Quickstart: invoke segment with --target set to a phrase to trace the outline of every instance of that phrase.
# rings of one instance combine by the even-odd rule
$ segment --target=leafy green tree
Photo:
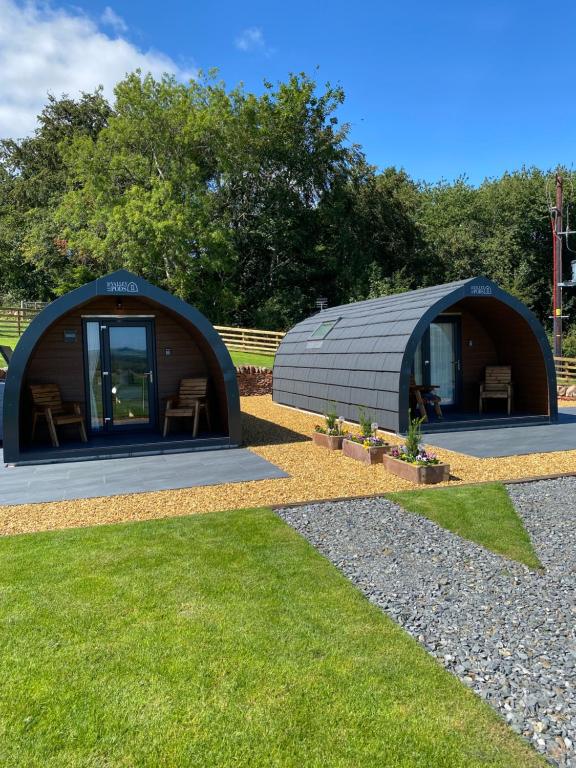
[[[267,82],[264,94],[258,97],[239,88],[229,91],[210,76],[184,85],[167,76],[160,80],[134,73],[117,86],[114,113],[96,140],[80,136],[67,147],[68,189],[55,215],[76,262],[98,272],[125,265],[198,305],[213,319],[282,327],[309,312],[328,282],[336,282],[340,254],[334,252],[329,230],[341,224],[341,199],[349,195],[350,178],[364,162],[360,151],[347,143],[348,127],[339,125],[334,113],[344,97],[340,89],[327,88],[320,94],[313,80],[300,74],[275,87]],[[343,285],[337,298],[348,293]]]
[[[304,73],[277,84],[267,83],[259,96],[239,87],[229,90],[212,73],[188,84],[134,72],[117,85],[113,105],[107,103],[100,90],[77,99],[50,97],[31,138],[0,141],[0,293],[17,298],[51,298],[107,271],[127,267],[198,306],[212,321],[282,329],[314,311],[316,298],[326,296],[331,305],[484,274],[527,303],[547,325],[551,311],[551,237],[548,206],[554,176],[530,167],[472,186],[466,178],[435,184],[415,183],[405,172],[391,167],[378,173],[351,139],[349,126],[338,121],[344,92],[327,84],[323,89]],[[574,174],[564,169],[566,195],[570,206],[575,206]],[[566,293],[566,313],[573,319],[576,297]],[[565,248],[565,273],[576,253]],[[576,322],[566,323],[569,340],[575,335]]]
[[[91,94],[83,93],[78,100],[50,95],[47,104],[39,116],[37,128],[33,136],[21,140],[5,139],[0,142],[0,293],[7,293],[16,298],[48,298],[52,296],[61,276],[70,266],[66,249],[54,220],[54,213],[67,186],[67,170],[62,158],[63,148],[77,136],[82,135],[92,142],[106,123],[111,110],[100,89]]]

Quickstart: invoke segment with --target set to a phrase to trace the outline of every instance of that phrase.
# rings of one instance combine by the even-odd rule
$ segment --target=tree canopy
[[[547,323],[551,299],[551,238],[547,201],[551,173],[528,167],[473,187],[465,178],[436,184],[419,183],[393,167],[380,171],[371,165],[337,114],[345,96],[341,88],[319,85],[304,73],[277,84],[266,83],[260,96],[239,87],[230,90],[212,74],[184,84],[167,75],[160,79],[134,72],[117,85],[113,103],[108,103],[100,90],[76,99],[50,96],[31,138],[0,141],[0,293],[16,298],[49,299],[105,272],[125,266],[198,306],[214,322],[282,329],[312,312],[320,295],[333,304],[484,274],[526,302]],[[565,170],[569,203],[573,203],[573,175]]]

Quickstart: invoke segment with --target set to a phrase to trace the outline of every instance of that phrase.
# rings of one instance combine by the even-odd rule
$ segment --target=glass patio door
[[[460,369],[460,357],[457,343],[458,339],[456,322],[439,320],[432,323],[430,327],[430,353],[429,357],[430,365],[430,383],[440,387],[435,392],[441,397],[443,406],[455,405],[457,401],[458,387],[458,380]]]
[[[432,323],[419,342],[415,353],[413,365],[413,373],[416,383],[428,386],[433,385],[439,387],[433,391],[441,397],[441,407],[457,407],[460,401],[461,381],[460,321],[459,317],[453,316],[440,317]]]
[[[156,425],[156,399],[153,321],[102,318],[86,321],[85,326],[87,397],[91,431],[96,432],[107,432],[150,428]]]

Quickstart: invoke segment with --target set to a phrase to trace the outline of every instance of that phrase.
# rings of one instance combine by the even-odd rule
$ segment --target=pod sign
[[[139,293],[139,289],[137,283],[133,281],[106,281],[106,293],[121,294],[135,294]]]
[[[475,284],[470,286],[470,295],[475,296],[493,296],[493,287],[490,285]]]

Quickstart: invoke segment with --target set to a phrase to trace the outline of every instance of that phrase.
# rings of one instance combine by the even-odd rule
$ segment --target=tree
[[[67,147],[68,189],[55,216],[76,263],[84,265],[96,273],[122,266],[135,270],[202,308],[212,319],[285,327],[314,307],[314,298],[334,279],[339,255],[330,251],[330,229],[338,225],[342,199],[357,167],[365,165],[359,149],[347,145],[347,126],[339,126],[334,113],[344,97],[340,89],[327,88],[319,95],[315,82],[304,75],[293,76],[276,87],[268,82],[261,97],[237,88],[229,92],[210,76],[183,85],[167,75],[160,80],[134,73],[117,86],[113,115],[95,141],[79,136]]]
[[[114,104],[108,105],[100,90],[77,99],[49,97],[33,137],[0,142],[0,291],[16,298],[50,298],[115,268],[127,267],[198,306],[214,322],[282,329],[314,311],[316,298],[326,296],[331,305],[484,274],[528,304],[545,324],[549,322],[551,289],[551,233],[547,206],[551,175],[531,167],[473,186],[463,177],[451,183],[423,184],[414,182],[404,171],[390,168],[377,172],[350,138],[349,126],[338,121],[344,94],[341,88],[321,87],[304,73],[277,84],[266,83],[258,96],[240,87],[229,90],[211,74],[185,84],[167,75],[159,79],[135,71],[116,86]],[[566,198],[574,206],[573,174],[564,169]],[[566,313],[573,315],[575,296],[566,301]],[[566,249],[566,272],[573,253]]]
[[[62,160],[63,149],[75,137],[81,135],[92,141],[106,124],[111,110],[100,89],[91,94],[84,94],[76,101],[65,96],[59,99],[50,94],[47,104],[38,118],[38,126],[33,136],[21,140],[7,139],[0,141],[0,272],[0,293],[9,293],[15,297],[38,298],[46,299],[52,296],[62,274],[68,267],[66,251],[59,237],[59,230],[54,221],[54,214],[67,184],[67,169]]]

